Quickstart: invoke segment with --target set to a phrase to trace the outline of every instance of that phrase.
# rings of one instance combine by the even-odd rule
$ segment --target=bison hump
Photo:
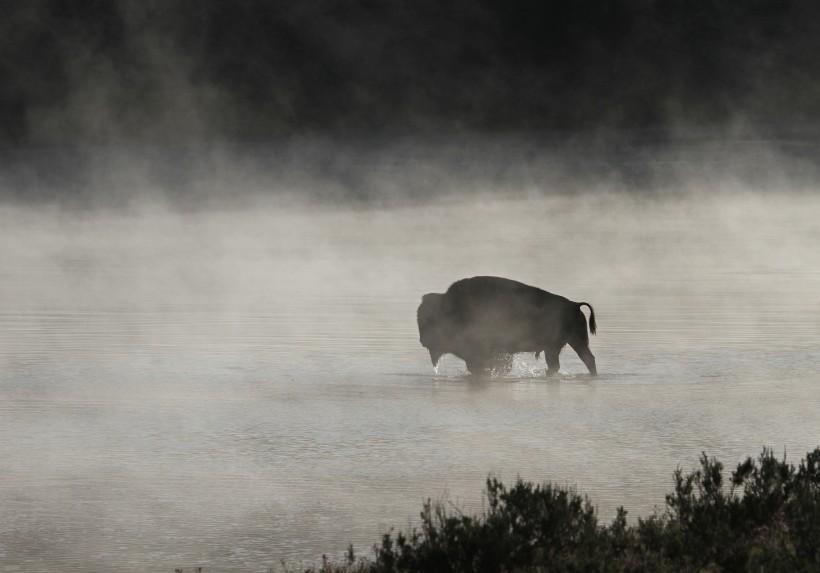
[[[477,276],[457,281],[450,286],[446,294],[457,296],[467,296],[477,298],[488,298],[501,296],[530,297],[537,300],[546,296],[551,296],[551,293],[515,280],[492,276]]]

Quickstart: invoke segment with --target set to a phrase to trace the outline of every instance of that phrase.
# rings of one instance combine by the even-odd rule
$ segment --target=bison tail
[[[589,326],[590,331],[594,336],[596,333],[597,328],[594,311],[593,307],[588,303],[582,302],[578,304],[580,310],[580,306],[586,306],[590,309]]]

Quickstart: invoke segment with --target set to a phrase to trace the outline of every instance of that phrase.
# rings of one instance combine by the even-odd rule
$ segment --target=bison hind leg
[[[560,359],[559,361],[560,347],[557,351],[554,349],[545,349],[544,353],[548,368],[546,374],[548,377],[552,376],[559,371],[560,367]]]

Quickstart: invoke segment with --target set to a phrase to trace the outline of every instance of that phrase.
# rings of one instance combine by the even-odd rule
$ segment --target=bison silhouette
[[[548,366],[547,375],[551,376],[560,369],[559,353],[567,343],[574,349],[593,376],[597,374],[595,358],[590,350],[586,319],[580,307],[586,306],[590,309],[589,329],[593,335],[597,332],[593,307],[585,302],[573,302],[561,296],[510,279],[488,276],[478,276],[460,280],[452,284],[444,294],[434,293],[424,294],[417,312],[417,318],[421,345],[428,349],[433,366],[437,365],[442,355],[450,353],[465,361],[468,370],[475,375],[493,370],[508,371],[512,363],[512,355],[519,352],[534,352],[537,358],[543,350]]]

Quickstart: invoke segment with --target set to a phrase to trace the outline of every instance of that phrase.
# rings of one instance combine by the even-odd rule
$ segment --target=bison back
[[[483,346],[491,347],[499,351],[514,352],[539,350],[553,337],[571,303],[565,298],[513,280],[496,277],[480,276],[458,281],[452,284],[446,293],[453,317],[472,337]]]

